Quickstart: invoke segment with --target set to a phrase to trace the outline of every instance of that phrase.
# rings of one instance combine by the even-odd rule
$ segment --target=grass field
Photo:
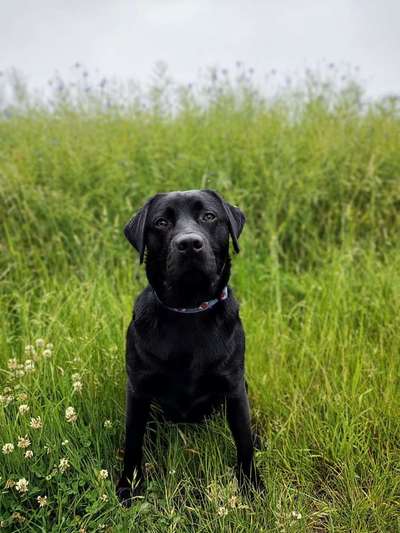
[[[368,103],[357,86],[347,81],[340,88],[308,78],[299,88],[284,88],[275,97],[264,101],[244,73],[235,81],[214,72],[196,88],[171,88],[164,78],[142,95],[100,87],[93,96],[81,86],[76,90],[56,87],[50,109],[32,100],[14,83],[18,103],[4,110],[0,119],[0,525],[5,531],[228,532],[305,531],[400,532],[400,243],[400,113],[397,99]],[[254,424],[264,443],[256,459],[269,493],[245,499],[237,491],[234,478],[235,448],[223,417],[215,417],[203,426],[170,425],[157,427],[157,450],[145,446],[146,490],[128,512],[120,507],[114,495],[114,483],[120,473],[124,425],[124,338],[134,297],[146,284],[144,272],[122,232],[124,223],[154,192],[205,187],[214,188],[243,209],[247,217],[239,255],[234,258],[231,284],[239,299],[247,337],[247,373]]]

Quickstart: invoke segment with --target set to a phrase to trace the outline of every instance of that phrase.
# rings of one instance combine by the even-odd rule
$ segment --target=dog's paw
[[[257,469],[253,463],[250,469],[245,472],[241,469],[238,471],[237,475],[240,491],[245,495],[250,497],[254,495],[254,491],[260,494],[266,494],[266,488],[264,483]]]
[[[249,479],[251,486],[256,492],[260,493],[264,493],[266,492],[266,488],[264,482],[256,468],[254,468],[254,470],[251,474],[250,478]]]
[[[261,438],[259,434],[255,432],[253,432],[252,437],[254,449],[258,451],[262,449],[262,443]]]
[[[116,494],[122,506],[128,508],[132,505],[133,494],[132,485],[127,479],[122,477],[118,482],[116,489]]]

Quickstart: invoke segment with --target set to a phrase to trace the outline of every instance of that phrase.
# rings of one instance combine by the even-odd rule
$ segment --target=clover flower
[[[43,427],[43,423],[40,416],[39,416],[35,418],[33,416],[30,420],[30,426],[34,429],[40,429]]]
[[[228,503],[231,508],[233,508],[237,507],[239,503],[239,499],[238,496],[234,495],[233,495],[229,498]]]
[[[10,358],[8,361],[7,365],[10,370],[14,370],[16,369],[18,364],[16,358]]]
[[[33,451],[31,450],[27,450],[24,455],[25,458],[27,459],[31,459],[33,456]]]
[[[109,475],[108,471],[105,469],[103,469],[99,471],[98,475],[99,479],[107,479]]]
[[[14,398],[13,395],[0,395],[0,404],[4,405],[6,407],[12,402]]]
[[[17,446],[20,448],[26,448],[30,446],[31,442],[26,434],[25,437],[18,437],[18,442]]]
[[[42,508],[49,504],[48,503],[47,496],[39,496],[37,497],[37,501],[38,503],[40,508]]]
[[[70,468],[70,464],[67,458],[61,458],[59,464],[58,469],[59,467],[60,472],[64,473],[64,472]]]
[[[45,342],[44,339],[40,338],[36,339],[35,343],[36,347],[41,349],[42,348],[45,346]]]
[[[82,391],[83,385],[81,381],[74,381],[73,384],[73,388],[74,392],[78,392],[80,393]]]
[[[14,450],[14,444],[12,443],[6,443],[2,446],[2,450],[3,454],[9,454],[13,452]]]
[[[76,422],[77,418],[77,415],[75,410],[74,407],[70,406],[66,408],[65,413],[65,417],[67,421],[67,422],[72,423]]]
[[[28,487],[29,481],[28,481],[24,478],[20,478],[22,479],[19,479],[15,486],[16,490],[22,494],[27,492],[28,491]]]
[[[25,354],[28,355],[35,355],[36,353],[35,347],[32,345],[26,345],[25,348]]]
[[[19,404],[18,410],[21,415],[27,414],[28,413],[30,409],[28,405],[26,404],[21,404],[20,406]]]
[[[24,523],[26,520],[26,518],[19,512],[13,512],[12,516],[11,514],[11,519],[15,522],[19,523],[20,524]]]
[[[111,420],[107,419],[104,422],[104,428],[109,429],[112,427],[112,424]]]
[[[24,364],[24,368],[25,372],[33,372],[35,369],[35,364],[33,360],[29,359],[27,360],[26,360]]]

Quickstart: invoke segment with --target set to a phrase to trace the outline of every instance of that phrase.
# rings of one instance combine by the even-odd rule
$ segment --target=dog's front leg
[[[117,486],[117,496],[125,506],[129,506],[132,493],[131,488],[132,482],[140,484],[142,478],[142,449],[145,430],[150,408],[150,400],[135,396],[131,389],[128,381],[126,397],[126,429],[125,440],[124,469]]]
[[[237,474],[239,483],[242,487],[249,481],[256,489],[262,489],[263,485],[262,481],[256,469],[253,458],[254,452],[252,431],[251,430],[249,404],[246,390],[244,381],[235,395],[227,397],[227,420],[235,442],[237,450]]]

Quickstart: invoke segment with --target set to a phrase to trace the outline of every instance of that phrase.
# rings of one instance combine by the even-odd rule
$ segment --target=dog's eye
[[[155,223],[154,221],[155,226],[160,227],[166,227],[168,226],[168,222],[166,218],[161,217],[157,219],[156,219]]]
[[[211,212],[207,212],[202,216],[202,220],[208,222],[210,222],[216,219],[216,216]]]

